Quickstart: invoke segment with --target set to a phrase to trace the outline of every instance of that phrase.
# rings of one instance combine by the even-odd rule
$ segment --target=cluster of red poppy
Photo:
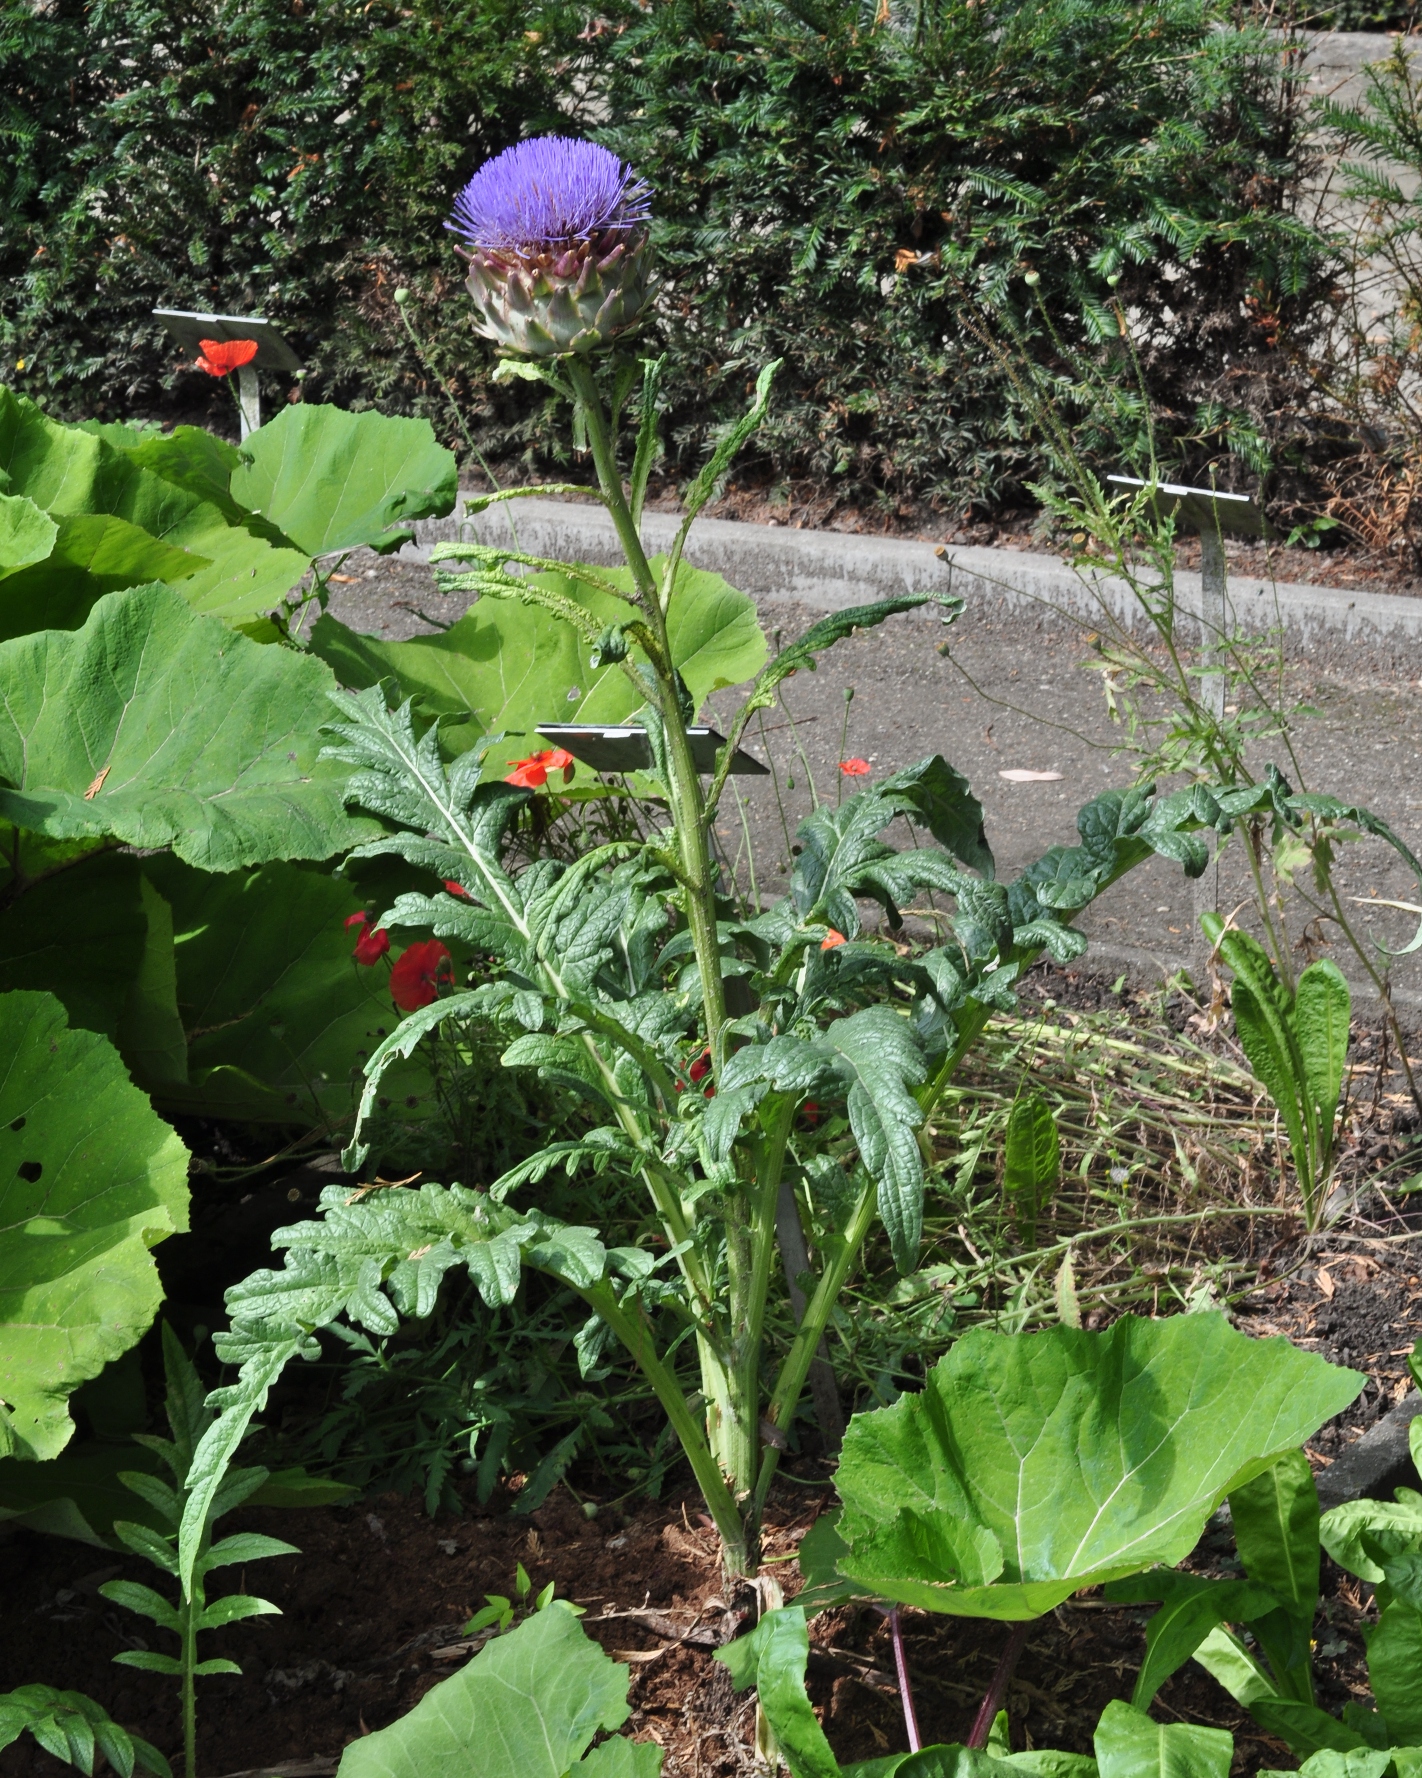
[[[565,784],[572,780],[575,764],[574,755],[561,748],[545,749],[515,763],[504,781],[521,788],[537,789],[544,786],[550,774],[561,770]]]
[[[389,983],[391,995],[397,1008],[403,1012],[414,1012],[434,1002],[441,988],[453,984],[453,963],[449,950],[439,940],[428,940],[409,945],[391,967]],[[358,938],[352,955],[359,966],[372,966],[389,952],[390,942],[386,928],[371,928],[367,913],[359,912],[348,917],[345,922],[346,929],[358,928]],[[467,894],[458,885],[445,884],[454,893]]]

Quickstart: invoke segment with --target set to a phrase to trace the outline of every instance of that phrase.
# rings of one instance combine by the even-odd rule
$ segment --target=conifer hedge
[[[553,129],[594,135],[622,151],[654,185],[665,288],[648,344],[671,348],[676,469],[694,465],[714,430],[741,410],[754,368],[770,355],[787,358],[758,473],[812,481],[847,498],[996,499],[1040,466],[1028,403],[979,335],[1025,342],[1056,381],[1056,399],[1082,416],[1071,350],[1110,351],[1127,315],[1148,384],[1184,464],[1219,450],[1242,413],[1267,430],[1290,341],[1307,330],[1328,268],[1327,247],[1290,213],[1300,173],[1296,98],[1281,45],[1211,0],[794,0],[617,0],[601,13],[556,0],[18,0],[0,14],[0,326],[5,378],[65,416],[227,416],[225,391],[188,371],[148,315],[155,305],[268,314],[304,349],[308,397],[427,414],[462,449],[438,388],[404,338],[392,293],[409,286],[413,322],[471,410],[479,446],[493,457],[550,458],[558,432],[529,388],[490,384],[486,349],[472,339],[444,219],[452,194],[482,159],[522,135]],[[1124,415],[1100,449],[1119,454]],[[272,383],[268,402],[299,393]]]

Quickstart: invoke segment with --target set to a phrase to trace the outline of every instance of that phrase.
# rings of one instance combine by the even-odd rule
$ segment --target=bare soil
[[[273,1599],[284,1614],[213,1633],[206,1651],[240,1661],[244,1675],[201,1681],[200,1772],[221,1775],[317,1761],[332,1767],[348,1742],[399,1717],[470,1654],[460,1628],[488,1593],[513,1594],[516,1565],[586,1608],[585,1626],[610,1653],[630,1663],[633,1712],[627,1732],[665,1746],[667,1778],[749,1773],[754,1713],[710,1655],[748,1623],[748,1601],[727,1596],[708,1523],[693,1492],[588,1517],[576,1497],[561,1487],[539,1511],[518,1517],[515,1490],[486,1509],[431,1520],[414,1499],[385,1493],[344,1507],[303,1512],[250,1512],[230,1520],[291,1540],[303,1552],[236,1576],[233,1584]],[[141,1563],[21,1531],[0,1545],[0,1574],[9,1602],[0,1654],[0,1688],[38,1680],[92,1694],[120,1721],[176,1756],[180,1724],[170,1681],[110,1664],[118,1651],[165,1639],[96,1594],[110,1577],[152,1578]],[[1326,1248],[1290,1276],[1263,1286],[1237,1312],[1240,1326],[1257,1335],[1280,1334],[1370,1375],[1362,1400],[1315,1439],[1310,1458],[1321,1469],[1406,1389],[1405,1353],[1422,1333],[1422,1292],[1411,1244],[1352,1241]],[[1106,1701],[1128,1696],[1144,1647],[1145,1609],[1109,1607],[1087,1595],[1060,1608],[1036,1627],[1008,1696],[1015,1744],[1090,1751],[1091,1731]],[[886,1623],[873,1609],[846,1609],[821,1615],[812,1625],[811,1693],[841,1760],[867,1758],[906,1745]],[[925,1742],[961,1740],[993,1672],[1004,1628],[906,1612],[907,1651]],[[1369,1615],[1362,1588],[1329,1566],[1317,1635],[1325,1703],[1334,1710],[1366,1689],[1361,1630]],[[1188,1665],[1162,1692],[1160,1715],[1234,1730],[1237,1773],[1292,1763],[1201,1670]],[[805,1459],[774,1496],[766,1545],[787,1595],[799,1584],[792,1550],[831,1497],[824,1466]],[[26,1739],[0,1754],[0,1778],[54,1772],[53,1761]],[[1230,1573],[1230,1538],[1208,1534],[1192,1564],[1204,1572]]]
[[[231,1588],[273,1599],[283,1613],[210,1634],[204,1653],[238,1660],[243,1676],[201,1680],[199,1770],[205,1777],[285,1769],[292,1778],[332,1771],[347,1743],[398,1718],[472,1653],[461,1627],[489,1594],[513,1595],[517,1565],[586,1608],[586,1628],[631,1670],[631,1733],[666,1747],[665,1778],[727,1778],[752,1771],[753,1710],[711,1655],[749,1623],[750,1603],[723,1582],[713,1532],[684,1471],[675,1472],[663,1500],[616,1504],[607,1478],[576,1469],[539,1510],[518,1514],[519,1476],[484,1509],[464,1482],[462,1516],[427,1517],[417,1497],[377,1492],[342,1508],[235,1514],[223,1527],[260,1529],[296,1544],[303,1553],[232,1573]],[[1275,1225],[1265,1252],[1247,1252],[1252,1290],[1232,1309],[1239,1327],[1260,1338],[1278,1334],[1368,1375],[1361,1397],[1312,1441],[1310,1459],[1321,1470],[1408,1391],[1407,1353],[1422,1335],[1422,1241],[1405,1197],[1379,1191],[1369,1182],[1415,1150],[1419,1121],[1377,1025],[1358,1021],[1344,1174],[1355,1190],[1355,1208],[1329,1237],[1307,1240],[1294,1222]],[[9,1600],[0,1635],[0,1690],[35,1681],[85,1692],[176,1760],[181,1736],[173,1683],[111,1662],[123,1648],[168,1646],[167,1636],[97,1595],[104,1580],[154,1578],[141,1561],[24,1531],[0,1531],[0,1579]],[[1079,1596],[1036,1625],[1007,1698],[1015,1744],[1089,1751],[1093,1726],[1109,1699],[1130,1696],[1150,1612]],[[840,1760],[866,1759],[906,1745],[886,1622],[873,1609],[828,1612],[812,1623],[811,1694]],[[283,1165],[267,1185],[215,1196],[185,1248],[174,1240],[164,1279],[186,1322],[217,1307],[215,1287],[263,1262],[268,1231],[320,1188],[318,1170]],[[991,1677],[1005,1634],[1003,1626],[905,1612],[907,1655],[925,1742],[961,1740]],[[1324,1703],[1333,1710],[1367,1691],[1361,1632],[1370,1612],[1365,1590],[1325,1562],[1325,1596],[1316,1634]],[[1158,1714],[1232,1729],[1238,1774],[1294,1763],[1199,1669],[1189,1664],[1160,1694]],[[802,1535],[833,1499],[829,1465],[808,1456],[791,1461],[771,1501],[765,1552],[789,1597],[800,1585],[794,1552]],[[1107,979],[1085,970],[1039,967],[1024,983],[1023,1001],[1060,1020],[1132,1006]],[[263,1158],[222,1127],[192,1125],[186,1139],[230,1166]],[[0,1778],[40,1778],[58,1767],[27,1738],[0,1753]],[[1201,1031],[1195,1002],[1153,990],[1157,1030]],[[1232,1573],[1230,1536],[1208,1532],[1191,1563],[1202,1572]],[[1255,1226],[1224,1221],[1215,1240],[1251,1239]],[[1142,988],[1133,1016],[1141,1024],[1149,995]]]

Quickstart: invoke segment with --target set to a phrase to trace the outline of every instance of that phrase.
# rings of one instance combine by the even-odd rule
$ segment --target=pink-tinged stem
[[[921,1749],[921,1741],[906,1659],[898,1609],[895,1605],[889,1612],[889,1622],[897,1676],[910,1752],[915,1753]]]
[[[1019,1622],[1013,1626],[989,1688],[979,1709],[966,1743],[969,1748],[984,1748],[992,1726],[1005,1698],[1007,1688],[1025,1643],[1031,1624],[1027,1622]]]

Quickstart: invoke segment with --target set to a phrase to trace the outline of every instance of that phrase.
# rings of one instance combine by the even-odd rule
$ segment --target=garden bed
[[[377,1489],[347,1506],[288,1512],[246,1510],[232,1523],[294,1542],[302,1554],[264,1564],[250,1579],[284,1614],[212,1633],[210,1652],[239,1660],[244,1675],[201,1681],[199,1771],[206,1776],[282,1768],[291,1778],[332,1772],[345,1744],[398,1718],[481,1644],[460,1631],[488,1593],[513,1596],[520,1562],[537,1590],[550,1583],[586,1609],[585,1627],[632,1671],[630,1733],[665,1746],[667,1778],[751,1772],[755,1710],[710,1655],[748,1625],[749,1600],[726,1596],[714,1534],[682,1468],[673,1469],[663,1500],[612,1499],[607,1474],[579,1465],[535,1512],[518,1514],[519,1474],[480,1508],[470,1479],[455,1482],[465,1510],[429,1517],[416,1495]],[[1079,1278],[1088,1325],[1101,1325],[1118,1307],[1165,1307],[1195,1279],[1233,1296],[1237,1325],[1258,1337],[1277,1335],[1368,1374],[1368,1388],[1308,1446],[1314,1468],[1325,1469],[1407,1391],[1406,1353],[1422,1334],[1422,1239],[1397,1212],[1407,1202],[1369,1186],[1381,1166],[1394,1181],[1408,1164],[1416,1123],[1373,1031],[1357,1027],[1343,1176],[1358,1202],[1329,1236],[1305,1238],[1293,1218],[1280,1218],[1261,1239],[1258,1218],[1220,1216],[1185,1230],[1178,1242],[1083,1244]],[[97,1595],[106,1580],[145,1577],[138,1561],[20,1530],[0,1542],[0,1569],[10,1602],[0,1654],[0,1687],[44,1680],[94,1696],[121,1722],[167,1751],[180,1735],[175,1694],[167,1679],[111,1665],[113,1654],[139,1645],[146,1626]],[[1054,1034],[1039,1050],[1034,1085],[1069,1100],[1071,1041],[1093,1054],[1093,1090],[1112,1091],[1112,1042],[1173,1060],[1214,1117],[1206,1148],[1244,1129],[1255,1108],[1223,1033],[1208,1033],[1188,997],[1113,984],[1083,971],[1039,967],[1024,986],[1022,1015],[992,1041],[1020,1045],[1027,1030]],[[1008,1697],[1015,1744],[1087,1751],[1102,1706],[1128,1692],[1143,1651],[1147,1611],[1083,1596],[1059,1608],[1035,1629]],[[886,1622],[874,1609],[843,1607],[812,1621],[810,1692],[840,1759],[867,1759],[905,1744]],[[310,1200],[319,1175],[290,1163],[215,1198],[205,1231],[168,1244],[170,1287],[178,1302],[215,1304],[222,1276],[260,1262],[267,1230]],[[907,1611],[904,1636],[925,1742],[959,1740],[996,1662],[1001,1627]],[[1362,1638],[1367,1590],[1325,1561],[1325,1593],[1317,1637],[1326,1708],[1366,1691]],[[771,1500],[765,1552],[788,1597],[798,1588],[797,1540],[833,1498],[830,1464],[810,1454],[791,1461]],[[1288,1763],[1288,1755],[1192,1663],[1161,1692],[1159,1716],[1230,1728],[1236,1735],[1235,1772]],[[974,1229],[934,1221],[931,1207],[923,1265],[971,1263]],[[229,1169],[263,1158],[251,1138],[212,1125],[186,1131]],[[41,1778],[49,1759],[26,1739],[0,1754],[2,1778]],[[1211,1530],[1190,1564],[1199,1573],[1231,1574],[1232,1537]],[[1058,1226],[1085,1230],[1112,1211],[1064,1192]],[[1005,1266],[964,1323],[1002,1313],[1012,1276]],[[1160,1179],[1133,1187],[1138,1214],[1161,1208]],[[855,1291],[861,1310],[892,1287],[892,1271]],[[919,1356],[921,1366],[952,1337],[942,1329]],[[1274,1169],[1256,1164],[1254,1179],[1278,1184]]]
[[[348,1742],[397,1719],[480,1644],[459,1632],[487,1593],[513,1594],[520,1562],[537,1590],[548,1584],[586,1608],[585,1625],[616,1658],[632,1660],[630,1733],[666,1747],[666,1778],[703,1778],[751,1772],[755,1705],[736,1695],[711,1650],[746,1627],[746,1601],[727,1600],[714,1540],[694,1491],[586,1514],[577,1476],[528,1517],[512,1513],[516,1490],[481,1511],[470,1498],[464,1516],[428,1518],[415,1498],[384,1493],[339,1508],[242,1514],[240,1524],[296,1542],[302,1555],[265,1565],[259,1584],[284,1615],[214,1633],[212,1650],[240,1661],[244,1676],[203,1681],[198,1751],[203,1775],[301,1768],[313,1777],[332,1770]],[[144,1579],[143,1564],[22,1531],[0,1545],[0,1571],[10,1603],[0,1655],[0,1684],[46,1680],[94,1695],[122,1722],[163,1748],[175,1744],[179,1721],[170,1683],[109,1664],[143,1627],[96,1596],[99,1585],[122,1574]],[[1370,1374],[1363,1402],[1322,1430],[1309,1449],[1316,1468],[1325,1467],[1396,1394],[1406,1367],[1398,1350],[1422,1335],[1421,1247],[1415,1241],[1373,1245],[1325,1242],[1287,1283],[1269,1284],[1239,1305],[1239,1325],[1259,1335],[1278,1334]],[[1017,1745],[1087,1751],[1102,1706],[1128,1693],[1144,1648],[1145,1610],[1082,1597],[1060,1608],[1034,1631],[1007,1699]],[[905,1745],[886,1625],[874,1610],[841,1608],[812,1623],[811,1694],[840,1759],[870,1758]],[[1000,1626],[907,1612],[904,1633],[925,1742],[960,1740],[990,1677],[1004,1633]],[[1367,1620],[1364,1589],[1325,1560],[1325,1594],[1317,1634],[1326,1708],[1366,1691],[1360,1628]],[[1160,1717],[1227,1727],[1236,1734],[1236,1773],[1290,1763],[1286,1748],[1264,1735],[1207,1675],[1189,1664],[1161,1692]],[[832,1497],[825,1464],[805,1459],[773,1495],[766,1549],[788,1596],[799,1584],[795,1562],[783,1559]],[[3,1778],[37,1778],[54,1767],[27,1741],[0,1753]],[[1231,1573],[1232,1538],[1208,1532],[1191,1566],[1200,1573]]]

